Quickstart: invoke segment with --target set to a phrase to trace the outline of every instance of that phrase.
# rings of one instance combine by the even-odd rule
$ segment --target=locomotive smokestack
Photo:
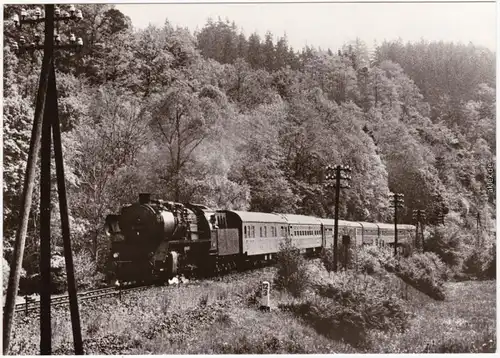
[[[145,204],[149,203],[151,198],[151,194],[149,193],[140,193],[139,196],[139,203],[141,204]]]

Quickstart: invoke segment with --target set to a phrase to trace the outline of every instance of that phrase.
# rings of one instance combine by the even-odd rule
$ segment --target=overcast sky
[[[316,47],[337,49],[345,43],[358,37],[372,47],[375,40],[379,43],[386,39],[393,40],[399,37],[404,41],[418,41],[422,38],[430,41],[439,40],[467,43],[486,46],[492,50],[496,50],[496,3],[352,3],[317,3],[281,4],[277,3],[255,4],[235,4],[235,0],[232,4],[116,4],[117,8],[131,18],[134,28],[144,28],[149,24],[162,25],[167,18],[173,25],[186,26],[191,30],[201,29],[210,17],[216,20],[220,17],[234,22],[247,36],[255,31],[263,38],[266,31],[271,31],[275,37],[287,34],[289,44],[297,50],[306,45],[311,45]]]

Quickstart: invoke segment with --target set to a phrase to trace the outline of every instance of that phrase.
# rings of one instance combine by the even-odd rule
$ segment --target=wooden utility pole
[[[394,227],[395,231],[394,252],[394,256],[396,257],[398,253],[398,232],[397,228],[398,218],[398,208],[403,208],[404,198],[404,194],[398,193],[393,193],[391,194],[393,197],[393,201],[392,205],[394,209]]]
[[[44,53],[31,140],[23,190],[21,216],[14,249],[14,256],[11,269],[4,313],[3,353],[8,354],[16,296],[18,289],[30,209],[31,205],[37,156],[41,145],[40,214],[40,331],[40,354],[51,355],[51,296],[50,264],[51,252],[50,245],[51,233],[50,226],[51,208],[50,203],[51,181],[50,165],[51,157],[51,131],[54,136],[54,146],[63,240],[68,283],[68,288],[74,340],[75,354],[83,354],[83,349],[71,247],[63,162],[54,64],[54,49],[81,49],[83,42],[71,35],[69,44],[61,45],[59,34],[54,34],[54,22],[72,20],[78,21],[82,19],[82,13],[71,5],[68,12],[61,13],[59,8],[54,9],[54,5],[45,5],[45,18],[39,7],[30,15],[25,9],[21,9],[21,18],[15,15],[14,24],[19,27],[26,23],[35,26],[41,22],[45,22],[45,33],[44,44],[34,43],[24,46],[26,40],[21,36],[21,48],[15,41],[12,47],[16,52],[21,53],[43,49]]]
[[[338,227],[339,205],[340,189],[343,188],[347,189],[351,187],[348,182],[352,179],[350,175],[344,173],[350,173],[352,169],[348,166],[337,165],[336,167],[327,166],[326,175],[326,180],[329,181],[329,187],[334,180],[335,182],[335,198],[334,221],[334,230],[333,253],[333,271],[337,273],[338,265]],[[345,180],[345,182],[341,184],[341,180]]]
[[[23,189],[19,228],[16,233],[16,240],[14,246],[14,254],[10,272],[4,311],[3,328],[3,351],[4,355],[8,354],[12,324],[14,313],[15,301],[18,290],[24,252],[26,236],[30,211],[32,202],[32,195],[34,186],[36,166],[40,147],[43,117],[44,117],[49,74],[51,66],[53,62],[53,52],[49,50],[44,52],[38,92],[35,110],[35,115],[32,132]],[[46,19],[45,30],[45,37],[52,39],[54,28],[53,22]]]

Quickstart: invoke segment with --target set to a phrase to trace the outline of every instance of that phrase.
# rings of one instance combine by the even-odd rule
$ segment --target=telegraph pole
[[[349,174],[352,170],[350,166],[337,165],[334,167],[328,165],[326,169],[326,176],[325,178],[328,182],[327,187],[335,186],[335,193],[334,228],[334,234],[333,257],[333,271],[337,273],[338,261],[338,227],[339,205],[340,189],[346,189],[350,188],[349,181],[353,179]],[[341,184],[341,180],[344,180],[345,182]]]
[[[17,232],[4,312],[3,353],[8,354],[16,296],[18,288],[33,190],[36,162],[41,142],[40,217],[40,271],[41,275],[40,286],[40,354],[51,355],[50,255],[50,214],[51,210],[50,203],[51,179],[50,177],[51,131],[54,135],[54,146],[63,238],[74,342],[75,354],[83,354],[83,350],[71,248],[69,224],[66,197],[57,101],[57,94],[54,63],[54,49],[81,50],[84,41],[73,34],[69,35],[69,44],[62,44],[57,21],[78,21],[83,18],[81,10],[76,10],[73,5],[69,5],[69,13],[51,5],[45,5],[45,15],[38,6],[32,11],[21,10],[20,17],[16,14],[12,19],[15,27],[21,28],[27,23],[36,29],[39,23],[45,22],[44,44],[42,44],[40,34],[34,34],[34,42],[28,43],[24,36],[19,36],[19,42],[11,42],[10,46],[18,54],[40,50],[44,53],[29,153],[24,184],[19,228]]]
[[[423,228],[423,223],[426,219],[426,215],[425,210],[420,209],[417,209],[413,210],[413,219],[415,223],[416,221],[416,227],[415,246],[418,246],[420,249],[420,244],[421,246],[422,252],[425,252],[425,246]],[[419,233],[419,229],[420,227],[421,237],[421,242],[418,237]]]
[[[398,215],[398,208],[403,208],[404,200],[404,194],[398,193],[391,193],[391,195],[393,199],[392,205],[394,209],[394,224],[395,232],[394,251],[394,255],[396,258],[398,251],[398,233],[397,229]]]

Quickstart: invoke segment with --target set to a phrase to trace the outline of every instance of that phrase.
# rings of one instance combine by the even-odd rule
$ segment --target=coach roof
[[[252,212],[239,211],[235,211],[227,210],[226,212],[232,213],[237,215],[243,222],[249,222],[272,223],[286,223],[286,220],[280,215],[268,213]]]
[[[319,225],[321,224],[318,218],[317,218],[310,216],[291,214],[282,214],[281,216],[291,225]]]
[[[338,220],[338,225],[344,227],[356,227],[361,228],[361,225],[357,222],[348,221],[342,220]],[[321,224],[329,226],[333,226],[334,224],[334,219],[330,218],[322,218],[318,219]]]

